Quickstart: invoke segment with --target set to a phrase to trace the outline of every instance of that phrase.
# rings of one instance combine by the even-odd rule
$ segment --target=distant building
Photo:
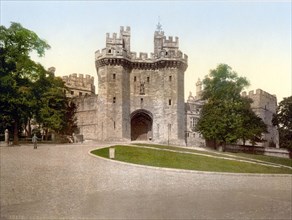
[[[190,91],[190,93],[186,103],[185,104],[185,109],[186,125],[185,132],[186,138],[185,138],[187,147],[192,145],[195,146],[203,146],[205,145],[205,141],[202,136],[199,132],[195,131],[195,127],[200,117],[200,113],[205,101],[202,100],[202,83],[200,79],[199,78],[196,84],[196,94],[194,97]]]
[[[93,95],[95,94],[94,77],[90,76],[91,75],[86,75],[80,74],[77,76],[76,72],[67,76],[63,76],[62,78],[69,90],[66,93],[68,97],[73,97],[87,95]]]
[[[258,117],[260,117],[267,126],[268,133],[263,133],[261,138],[263,142],[257,142],[255,146],[271,147],[275,147],[279,148],[279,136],[277,128],[272,124],[272,120],[273,116],[276,112],[277,104],[277,99],[275,95],[272,95],[260,89],[257,89],[256,92],[250,91],[249,93],[243,92],[242,96],[251,98],[254,102],[250,105],[252,109]],[[189,96],[186,105],[186,139],[187,145],[196,145],[196,146],[204,144],[204,140],[200,134],[196,132],[194,128],[196,124],[199,119],[201,109],[205,101],[201,100],[202,90],[202,84],[200,78],[196,84],[196,96],[192,96],[191,92]],[[246,144],[251,144],[247,142]]]

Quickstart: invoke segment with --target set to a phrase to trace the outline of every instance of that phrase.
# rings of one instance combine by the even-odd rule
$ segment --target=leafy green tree
[[[279,104],[278,109],[277,107],[277,112],[274,116],[272,121],[275,126],[277,126],[279,133],[280,147],[292,149],[292,96],[283,99]]]
[[[64,134],[70,135],[77,132],[77,119],[75,115],[77,111],[77,107],[76,103],[72,100],[68,102],[67,102],[66,106],[66,110],[65,115],[63,122],[64,122],[63,127],[61,131]]]
[[[46,49],[51,48],[46,42],[38,37],[37,34],[23,27],[18,23],[12,23],[10,27],[0,26],[0,58],[1,62],[0,71],[0,110],[1,108],[0,117],[3,128],[8,127],[13,127],[14,144],[18,144],[18,134],[21,122],[28,116],[30,109],[34,107],[31,91],[31,83],[37,79],[40,70],[43,71],[43,67],[39,64],[33,61],[30,56],[30,52],[36,52],[39,56],[43,56]]]
[[[257,116],[252,110],[250,105],[252,102],[252,100],[248,98],[243,97],[242,100],[242,104],[238,110],[238,112],[240,116],[239,120],[240,122],[239,126],[237,128],[237,133],[238,137],[242,140],[244,146],[246,142],[249,139],[253,145],[257,142],[261,141],[261,136],[263,132],[267,132],[267,126],[260,117]]]
[[[76,121],[75,117],[76,107],[69,98],[65,97],[65,92],[66,88],[61,78],[55,77],[53,73],[46,71],[42,65],[33,61],[30,56],[31,52],[36,52],[39,56],[43,56],[46,49],[51,48],[45,41],[40,39],[34,32],[24,28],[19,23],[12,23],[9,28],[0,25],[0,58],[1,62],[0,71],[0,133],[3,133],[6,128],[13,129],[14,144],[18,143],[19,132],[23,129],[29,128],[26,133],[31,134],[31,128],[30,123],[33,119],[43,129],[47,131],[50,130],[62,134],[72,134],[72,130],[76,129]]]
[[[45,74],[41,74],[39,78],[35,83],[34,90],[34,96],[36,97],[38,108],[35,109],[34,114],[36,120],[40,126],[45,132],[46,137],[49,130],[55,132],[59,134],[72,134],[77,127],[75,115],[77,107],[73,101],[65,95],[66,87],[64,82],[60,77],[55,77],[53,73],[49,72],[45,72]]]
[[[240,138],[244,142],[247,140],[253,140],[263,132],[266,130],[266,127],[260,118],[253,113],[250,107],[251,100],[248,99],[241,96],[242,89],[250,84],[245,77],[239,77],[227,64],[219,64],[216,69],[210,71],[210,74],[203,81],[204,88],[203,93],[203,98],[206,102],[202,109],[201,116],[195,128],[203,135],[206,140],[215,140],[216,143],[224,147],[228,143],[236,143]]]

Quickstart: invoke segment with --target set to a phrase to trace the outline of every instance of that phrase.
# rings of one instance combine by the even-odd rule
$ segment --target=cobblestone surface
[[[26,145],[18,147],[0,147],[1,159],[1,186],[0,190],[1,202],[1,219],[292,219],[292,175],[271,176],[267,175],[250,176],[240,175],[224,175],[200,173],[178,172],[167,170],[150,169],[146,167],[137,167],[100,159],[88,155],[88,151],[102,144],[88,143],[81,144],[61,145],[40,145],[38,149],[34,150],[32,145]]]

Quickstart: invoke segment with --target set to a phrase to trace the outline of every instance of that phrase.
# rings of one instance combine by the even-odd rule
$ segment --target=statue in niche
[[[140,85],[140,92],[141,96],[143,94],[145,94],[145,89],[144,82],[141,82]]]

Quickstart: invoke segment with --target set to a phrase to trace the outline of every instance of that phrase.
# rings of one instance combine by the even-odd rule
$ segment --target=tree
[[[29,111],[33,106],[31,90],[31,83],[37,79],[40,71],[43,71],[43,67],[39,64],[30,59],[30,52],[36,52],[39,56],[43,56],[46,49],[51,48],[46,42],[38,37],[36,33],[24,28],[18,23],[12,23],[10,27],[7,28],[1,25],[0,28],[0,58],[1,62],[0,71],[0,86],[1,90],[0,97],[0,118],[3,127],[13,127],[14,140],[14,144],[18,144],[18,133],[21,121],[28,116]]]
[[[237,133],[239,138],[242,140],[244,146],[246,142],[249,139],[253,145],[254,144],[259,141],[261,141],[261,136],[263,132],[267,132],[267,126],[260,117],[259,117],[252,111],[251,106],[252,100],[248,98],[242,97],[243,102],[242,105],[239,110],[238,108],[238,112],[240,115],[240,122],[241,122],[237,129]]]
[[[77,107],[74,102],[70,98],[66,97],[65,92],[67,89],[63,80],[59,77],[55,77],[53,72],[47,71],[41,73],[38,80],[34,84],[33,88],[33,92],[36,102],[37,108],[34,109],[33,113],[35,120],[39,125],[39,126],[45,133],[45,139],[49,130],[59,134],[72,134],[77,127],[75,114],[77,109]]]
[[[19,23],[12,23],[8,29],[0,25],[1,34],[0,35],[0,48],[1,52],[0,57],[1,62],[0,73],[0,132],[3,132],[7,127],[13,130],[14,144],[18,144],[18,137],[20,130],[28,128],[27,132],[30,136],[31,130],[30,122],[34,119],[44,129],[53,131],[62,134],[66,134],[76,128],[76,118],[75,120],[76,105],[72,104],[71,100],[65,96],[65,92],[66,88],[61,78],[55,77],[53,73],[46,71],[42,65],[31,60],[30,55],[31,52],[36,52],[39,56],[43,56],[46,49],[51,48],[45,41],[40,39],[34,32],[24,28]]]
[[[241,138],[245,144],[245,140],[253,140],[263,132],[266,130],[266,127],[260,118],[256,116],[250,107],[251,100],[243,97],[241,95],[243,88],[249,85],[247,79],[243,77],[239,77],[236,72],[232,71],[231,67],[225,64],[219,64],[216,69],[210,71],[210,74],[203,81],[204,89],[202,94],[203,98],[206,102],[202,109],[201,116],[195,128],[203,135],[206,140],[213,140],[218,144],[224,146],[228,143],[235,143]]]
[[[279,132],[280,146],[280,147],[292,149],[292,96],[284,98],[281,102],[280,102],[276,113],[273,118],[272,123],[273,121],[273,125],[277,126]]]

